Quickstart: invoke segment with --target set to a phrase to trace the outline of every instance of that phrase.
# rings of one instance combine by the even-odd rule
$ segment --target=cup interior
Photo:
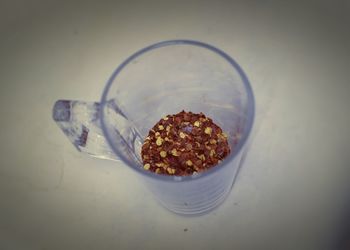
[[[202,112],[220,126],[228,136],[228,140],[232,151],[229,158],[233,156],[239,149],[247,138],[253,123],[254,111],[254,101],[252,92],[247,78],[237,63],[225,53],[209,45],[198,42],[181,40],[182,41],[168,41],[153,45],[139,51],[122,63],[113,74],[108,82],[103,94],[101,102],[102,106],[101,115],[102,128],[112,148],[128,165],[137,170],[144,172],[140,167],[142,165],[140,156],[141,146],[150,129],[164,116],[177,113],[183,110],[198,113]]]

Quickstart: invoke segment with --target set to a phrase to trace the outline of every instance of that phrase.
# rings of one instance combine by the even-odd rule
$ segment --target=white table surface
[[[175,1],[108,1],[18,1],[3,1],[0,5],[0,103],[1,119],[0,140],[0,249],[236,249],[334,249],[346,223],[349,197],[350,127],[350,1],[311,1],[307,3],[294,3],[299,1]],[[161,207],[139,181],[135,173],[122,164],[90,158],[78,153],[51,118],[52,104],[60,98],[97,101],[110,74],[127,56],[141,48],[158,41],[181,38],[200,40],[221,48],[237,60],[243,68],[251,81],[257,99],[257,120],[249,153],[232,191],[225,203],[207,215],[191,218],[178,216]]]

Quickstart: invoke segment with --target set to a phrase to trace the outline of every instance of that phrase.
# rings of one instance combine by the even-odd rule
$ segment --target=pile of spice
[[[227,136],[220,127],[202,113],[198,114],[182,111],[174,115],[169,115],[161,119],[149,132],[142,147],[141,154],[145,170],[151,171],[159,174],[183,176],[194,174],[198,172],[202,172],[216,165],[230,153],[230,149],[227,140]]]

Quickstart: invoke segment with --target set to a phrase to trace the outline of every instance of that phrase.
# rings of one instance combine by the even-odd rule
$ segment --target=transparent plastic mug
[[[201,42],[186,40],[173,40],[158,43],[140,50],[125,60],[114,72],[108,81],[103,92],[100,103],[90,103],[79,101],[58,100],[55,104],[53,110],[53,118],[79,151],[101,158],[121,161],[139,174],[140,178],[149,188],[159,202],[168,209],[176,213],[186,215],[202,214],[211,210],[223,202],[229,193],[236,177],[252,126],[254,118],[254,99],[251,87],[247,78],[240,66],[229,56],[222,51],[212,46]],[[156,174],[152,172],[144,170],[140,154],[143,141],[154,124],[166,115],[180,112],[181,110],[190,111],[197,113],[202,112],[207,116],[213,119],[228,135],[228,139],[231,150],[231,154],[218,165],[202,173],[190,176],[169,176]]]

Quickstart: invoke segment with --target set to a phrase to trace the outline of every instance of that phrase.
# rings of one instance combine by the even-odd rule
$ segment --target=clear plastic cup
[[[110,78],[103,92],[100,103],[88,103],[77,101],[57,101],[54,107],[53,114],[54,119],[78,149],[97,157],[120,160],[139,174],[140,178],[164,207],[176,213],[186,215],[202,214],[214,208],[224,201],[231,189],[239,169],[241,160],[254,121],[254,97],[248,80],[242,69],[232,58],[222,51],[210,45],[195,41],[183,40],[172,40],[158,43],[145,48],[137,52],[125,60],[115,71]],[[143,169],[141,157],[141,146],[150,129],[164,116],[177,113],[182,110],[203,113],[214,120],[228,135],[228,139],[231,150],[231,154],[218,165],[202,173],[190,176],[172,176],[160,175]]]

